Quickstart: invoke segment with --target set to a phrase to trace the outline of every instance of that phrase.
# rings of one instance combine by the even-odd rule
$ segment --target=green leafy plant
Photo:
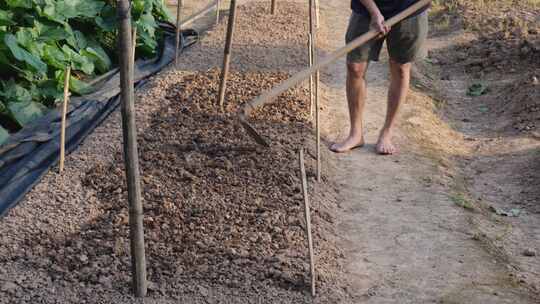
[[[72,93],[80,95],[88,93],[91,89],[87,81],[97,75],[105,73],[115,66],[118,55],[116,47],[117,43],[116,0],[0,0],[0,144],[5,136],[6,128],[15,131],[46,113],[48,109],[55,106],[62,98],[63,85],[67,66],[71,67],[70,89]],[[157,20],[171,20],[162,0],[132,0],[133,25],[137,27],[137,56],[142,57],[151,57],[156,55],[163,34],[158,25]]]

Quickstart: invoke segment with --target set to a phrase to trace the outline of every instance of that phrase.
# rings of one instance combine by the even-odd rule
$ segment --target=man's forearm
[[[374,0],[354,0],[356,1],[360,1],[364,6],[367,10],[371,16],[373,16],[380,15],[381,13],[379,9],[375,3]]]

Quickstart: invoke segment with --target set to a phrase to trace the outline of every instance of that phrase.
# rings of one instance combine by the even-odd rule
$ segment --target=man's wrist
[[[368,10],[369,15],[370,13],[371,18],[377,18],[381,16],[382,16],[382,14],[378,8],[374,9]]]

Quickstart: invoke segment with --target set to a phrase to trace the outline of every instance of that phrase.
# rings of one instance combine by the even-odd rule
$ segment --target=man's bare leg
[[[347,63],[347,74],[346,89],[350,119],[350,129],[349,136],[344,141],[333,144],[330,148],[331,151],[339,153],[346,152],[350,150],[364,145],[363,128],[363,113],[367,92],[367,88],[365,79],[365,75],[368,66],[368,62],[363,62],[359,63]]]
[[[378,141],[376,148],[377,152],[381,154],[387,155],[396,153],[398,151],[392,142],[392,136],[397,114],[400,106],[406,98],[409,88],[411,63],[402,64],[398,63],[391,59],[390,60],[390,85],[388,93],[388,104],[386,120]]]

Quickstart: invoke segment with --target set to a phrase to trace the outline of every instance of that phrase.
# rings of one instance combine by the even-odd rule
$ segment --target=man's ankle
[[[363,137],[363,132],[361,131],[351,131],[349,134],[349,138],[354,139],[362,139]]]
[[[384,127],[381,131],[380,133],[380,137],[383,138],[391,138],[393,134],[393,129],[388,127]]]

